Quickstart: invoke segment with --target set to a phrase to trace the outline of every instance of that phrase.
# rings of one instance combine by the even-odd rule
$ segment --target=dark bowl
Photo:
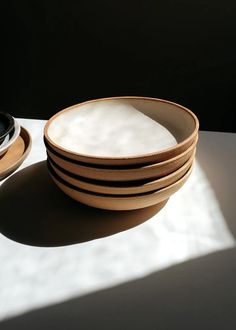
[[[14,128],[14,118],[9,114],[4,112],[0,112],[0,144],[2,143],[6,136],[12,132]]]

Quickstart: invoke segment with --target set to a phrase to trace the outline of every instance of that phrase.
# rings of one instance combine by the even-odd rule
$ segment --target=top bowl
[[[130,96],[117,97],[98,99],[89,101],[74,105],[59,112],[49,119],[44,128],[44,137],[46,141],[52,149],[62,155],[71,159],[91,164],[112,165],[125,165],[148,164],[164,161],[174,157],[182,153],[192,144],[198,133],[199,125],[197,117],[188,109],[178,104],[168,101],[154,98]],[[177,141],[176,145],[156,151],[156,152],[133,154],[130,156],[102,156],[72,151],[69,147],[66,148],[56,142],[51,130],[60,131],[60,126],[62,122],[69,122],[75,119],[75,113],[79,110],[83,111],[94,109],[94,107],[104,108],[111,112],[118,104],[124,106],[132,107],[158,123],[167,129]],[[103,122],[103,118],[97,117],[97,125]],[[121,135],[114,137],[121,140]],[[84,126],[86,129],[86,120]],[[96,131],[96,127],[93,129]],[[81,124],[81,129],[83,128]]]
[[[13,117],[9,114],[4,112],[0,112],[0,145],[11,132],[14,128],[14,121]]]

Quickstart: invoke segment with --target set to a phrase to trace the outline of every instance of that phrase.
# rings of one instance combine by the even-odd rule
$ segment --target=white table
[[[20,124],[29,130],[33,140],[32,149],[29,156],[16,173],[4,182],[0,194],[0,200],[10,204],[1,192],[7,192],[14,200],[14,204],[10,206],[15,218],[0,219],[0,230],[10,237],[12,227],[12,238],[24,243],[51,247],[39,247],[21,244],[0,235],[0,320],[21,315],[11,320],[0,323],[0,329],[8,329],[17,324],[29,323],[35,330],[40,316],[35,312],[21,316],[25,312],[68,300],[77,297],[74,302],[44,309],[42,320],[44,329],[48,329],[48,319],[55,323],[54,312],[60,321],[56,324],[57,329],[65,329],[63,313],[69,317],[70,313],[75,313],[71,329],[81,320],[82,329],[89,329],[100,322],[103,329],[120,329],[122,322],[131,330],[133,322],[138,322],[134,329],[140,329],[155,329],[164,322],[168,330],[175,322],[183,322],[183,316],[196,317],[195,326],[199,326],[197,315],[206,322],[207,330],[215,322],[220,326],[221,322],[234,322],[228,314],[221,319],[214,304],[218,298],[223,300],[228,309],[228,298],[218,296],[217,286],[223,284],[205,279],[206,271],[201,272],[202,266],[215,272],[214,278],[224,281],[223,275],[227,278],[227,289],[230,285],[227,266],[233,267],[236,227],[235,210],[236,182],[234,174],[236,166],[236,133],[200,132],[197,155],[194,171],[185,186],[172,197],[162,211],[156,215],[153,208],[148,214],[140,213],[117,215],[108,212],[75,206],[49,181],[45,164],[46,154],[41,133],[46,121],[19,119]],[[209,307],[203,291],[210,287],[209,283],[215,284],[209,294],[216,298],[211,302],[213,308]],[[40,200],[35,200],[35,191],[40,186],[43,193]],[[216,267],[219,253],[225,273]],[[205,314],[206,304],[215,317],[207,321],[209,314]],[[236,298],[235,292],[231,289],[227,297]],[[51,246],[77,243],[81,243],[56,248]],[[101,310],[100,299],[106,303],[106,308]],[[193,270],[195,266],[199,276],[195,278]],[[100,294],[102,288],[113,288]],[[92,309],[93,318],[86,316]],[[94,238],[114,234],[114,235],[94,240]],[[110,318],[114,318],[114,323],[111,328]],[[151,219],[143,223],[145,217]],[[132,229],[116,233],[134,226]],[[222,260],[230,260],[226,265]],[[165,296],[170,297],[175,306]],[[205,278],[203,284],[199,278]],[[211,259],[214,265],[211,270]],[[236,274],[234,267],[231,273]],[[54,209],[49,205],[52,201]],[[119,284],[124,285],[112,289]],[[68,221],[67,228],[64,221]],[[207,282],[208,286],[203,290]]]

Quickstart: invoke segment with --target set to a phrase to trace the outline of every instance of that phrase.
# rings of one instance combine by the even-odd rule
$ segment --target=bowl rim
[[[108,165],[93,164],[87,163],[69,158],[69,157],[62,155],[56,151],[46,142],[45,144],[46,148],[46,152],[48,153],[48,151],[55,156],[70,164],[78,165],[86,169],[86,168],[93,169],[96,171],[110,171],[114,173],[120,172],[121,173],[133,171],[131,172],[138,172],[141,170],[145,170],[154,168],[158,168],[171,164],[185,156],[196,148],[199,138],[198,134],[197,134],[190,146],[185,150],[179,154],[173,157],[160,162],[156,162],[149,164],[143,164],[118,166]]]
[[[179,179],[175,179],[180,173],[184,172],[184,174],[178,178],[180,178],[186,173],[193,163],[196,155],[196,149],[192,156],[178,169],[165,176],[158,178],[154,179],[142,180],[139,183],[139,180],[131,181],[125,181],[126,185],[121,185],[122,182],[116,182],[101,180],[95,180],[86,178],[72,173],[62,168],[57,164],[49,157],[47,159],[53,169],[59,176],[64,175],[63,179],[73,185],[73,183],[67,180],[71,178],[80,184],[87,185],[87,188],[79,186],[80,185],[74,184],[74,185],[86,190],[102,193],[94,190],[97,189],[109,189],[103,194],[113,194],[117,195],[134,194],[139,194],[147,191],[152,191],[166,187]],[[133,189],[133,190],[148,189],[142,192],[138,191],[134,192],[128,192]],[[165,182],[172,179],[176,180],[171,183],[165,185]],[[159,183],[159,186],[153,189],[153,186],[157,186]],[[122,194],[116,192],[122,190]],[[112,191],[114,192],[108,192],[108,190]],[[89,190],[92,188],[93,190]]]
[[[117,96],[113,97],[109,97],[101,98],[94,99],[79,103],[73,105],[63,109],[52,116],[47,122],[44,127],[44,135],[46,139],[54,147],[68,154],[85,158],[90,158],[95,161],[101,159],[105,161],[120,160],[132,160],[160,155],[166,152],[170,152],[188,143],[192,140],[197,133],[199,129],[199,122],[197,117],[192,111],[185,107],[177,103],[170,101],[158,98],[138,96]],[[73,109],[73,108],[77,108],[87,104],[103,101],[121,100],[125,100],[132,99],[144,100],[163,103],[172,105],[180,109],[189,114],[192,118],[195,124],[194,131],[190,134],[191,135],[179,143],[171,147],[163,149],[160,151],[142,154],[137,154],[130,156],[116,156],[118,157],[110,156],[98,156],[76,152],[74,152],[61,146],[53,141],[49,136],[48,131],[49,126],[55,118],[59,116],[63,113]]]
[[[14,120],[14,126],[15,130],[12,136],[6,144],[1,148],[1,145],[0,148],[0,154],[3,154],[16,140],[20,134],[21,128],[20,123],[19,125],[18,121]]]
[[[0,148],[7,144],[10,138],[10,134],[6,135],[3,139],[1,143],[0,141]]]
[[[6,137],[11,132],[15,125],[15,121],[13,117],[8,113],[3,111],[0,111],[0,117],[5,118],[3,119],[7,119],[8,125],[6,129],[5,129],[3,134],[0,134],[0,139],[2,139]]]
[[[85,189],[77,187],[72,184],[67,182],[58,175],[52,167],[50,163],[48,169],[50,175],[63,185],[75,191],[88,195],[98,197],[104,199],[112,200],[112,199],[116,200],[120,199],[121,200],[130,200],[143,198],[146,196],[157,195],[162,194],[167,191],[168,191],[182,183],[183,181],[187,180],[192,172],[194,165],[194,160],[193,162],[185,174],[179,179],[175,182],[165,187],[151,191],[146,192],[142,193],[133,194],[121,195],[108,194],[100,193],[89,191]]]

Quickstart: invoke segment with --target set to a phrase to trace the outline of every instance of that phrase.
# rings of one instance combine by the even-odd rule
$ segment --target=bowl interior
[[[3,142],[4,138],[9,134],[14,127],[14,121],[13,117],[9,114],[4,112],[0,112],[0,143]]]
[[[6,152],[9,147],[14,143],[20,134],[20,132],[21,128],[19,124],[15,119],[14,122],[14,130],[12,130],[13,134],[10,133],[9,138],[9,140],[5,143],[0,145],[0,155],[1,155]]]
[[[2,147],[7,143],[8,143],[10,136],[8,133],[6,136],[1,139],[0,140],[0,147]]]
[[[60,130],[61,123],[72,119],[76,111],[85,110],[90,110],[97,106],[107,108],[108,102],[110,107],[109,107],[108,111],[112,111],[112,108],[116,106],[118,102],[121,106],[131,106],[165,127],[174,137],[178,143],[180,143],[187,139],[191,138],[195,134],[198,129],[198,121],[195,115],[187,109],[181,106],[171,102],[163,100],[139,97],[119,97],[115,98],[110,98],[90,101],[72,106],[58,113],[49,120],[45,127],[44,133],[48,142],[62,150],[74,153],[73,151],[60,145],[60,143],[56,142],[52,132],[56,129]],[[85,153],[87,154],[77,153],[90,157],[94,157],[94,154]],[[145,154],[135,154],[131,157],[139,157],[145,155]],[[113,156],[109,158],[123,158]],[[100,122],[103,118],[98,118]],[[170,148],[176,148],[174,146]]]

